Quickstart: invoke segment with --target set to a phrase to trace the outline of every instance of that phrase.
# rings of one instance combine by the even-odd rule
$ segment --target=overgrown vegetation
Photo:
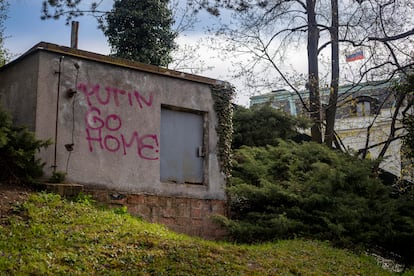
[[[233,131],[233,111],[232,100],[234,96],[235,92],[235,88],[227,83],[223,85],[216,85],[211,87],[211,91],[214,102],[214,108],[218,118],[216,119],[218,120],[216,129],[219,141],[218,142],[218,154],[221,170],[225,174],[227,182],[231,176],[231,147]]]
[[[238,246],[230,244],[211,242],[176,234],[159,225],[146,223],[119,210],[97,209],[84,197],[79,201],[69,202],[54,194],[41,193],[33,195],[27,202],[14,204],[11,216],[1,219],[0,230],[0,274],[17,275],[101,275],[224,275],[391,275],[391,273],[383,270],[369,257],[358,257],[346,251],[335,249],[322,242],[295,240],[251,246]]]
[[[328,240],[336,246],[357,250],[370,250],[394,258],[408,266],[414,265],[414,189],[404,189],[404,193],[396,186],[385,186],[373,171],[380,160],[360,160],[353,156],[333,150],[319,144],[307,142],[303,135],[298,135],[298,130],[306,127],[306,121],[289,116],[273,109],[268,105],[263,106],[248,109],[236,107],[234,119],[233,159],[232,184],[228,189],[231,212],[231,217],[218,219],[230,230],[233,240],[251,243],[300,237],[308,239]],[[410,82],[399,88],[411,92],[413,87],[406,87]],[[410,131],[405,141],[409,143]]]
[[[129,59],[159,66],[167,66],[172,61],[171,52],[176,47],[174,40],[177,35],[172,29],[174,22],[172,12],[169,8],[167,0],[161,0],[157,1],[149,0],[143,0],[139,1],[131,0],[115,0],[111,11],[106,14],[105,19],[106,22],[101,21],[101,25],[110,45],[113,56]]]
[[[278,146],[256,147],[243,147],[235,152],[232,186],[228,189],[231,200],[231,209],[233,213],[231,219],[221,218],[236,240],[242,242],[255,242],[299,237],[320,240],[328,240],[338,246],[355,249],[377,250],[382,253],[389,252],[398,253],[405,264],[412,265],[414,260],[414,209],[413,192],[398,198],[392,198],[392,189],[382,184],[379,179],[370,174],[374,161],[358,159],[349,155],[334,151],[320,144],[310,142],[298,143],[280,140]]]
[[[42,141],[35,138],[34,134],[24,127],[20,127],[13,124],[12,117],[0,107],[0,181],[15,182],[33,182],[35,178],[42,176],[43,172],[43,163],[34,155],[41,149],[50,145],[50,141]]]
[[[244,145],[245,146],[256,146],[277,145],[279,139],[292,139],[296,141],[306,140],[310,141],[310,137],[307,138],[305,134],[300,134],[299,130],[308,128],[310,124],[309,119],[290,116],[283,112],[271,107],[269,103],[264,105],[250,108],[245,108],[241,106],[236,106],[234,113],[233,122],[234,133],[233,135],[232,148],[237,149]]]

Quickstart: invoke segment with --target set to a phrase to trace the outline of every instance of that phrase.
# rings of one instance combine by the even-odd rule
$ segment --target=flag
[[[350,62],[358,60],[364,59],[364,57],[363,50],[359,49],[361,50],[357,50],[352,53],[351,53],[347,55],[346,56],[346,62]]]

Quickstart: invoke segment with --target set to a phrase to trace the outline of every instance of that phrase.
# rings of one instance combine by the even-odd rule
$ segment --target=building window
[[[354,116],[362,117],[374,115],[380,112],[378,99],[368,96],[358,96],[352,101],[351,108],[351,114]]]
[[[362,117],[371,115],[371,103],[368,101],[361,101],[357,103],[356,110],[357,108],[356,112],[357,116]]]

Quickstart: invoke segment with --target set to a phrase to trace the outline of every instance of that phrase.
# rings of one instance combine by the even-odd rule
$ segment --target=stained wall
[[[214,103],[211,93],[211,85],[219,83],[219,81],[142,64],[108,57],[47,43],[40,43],[23,56],[1,69],[0,73],[2,105],[12,112],[17,122],[28,124],[40,139],[52,139],[54,144],[39,155],[46,162],[45,171],[48,176],[54,171],[67,172],[66,181],[85,185],[90,188],[115,190],[125,192],[154,194],[166,196],[176,196],[193,198],[225,200],[225,179],[220,169],[217,154],[217,117],[213,107]],[[203,169],[202,183],[177,183],[160,180],[160,136],[161,112],[163,108],[202,116],[203,142],[198,153],[202,159]],[[190,129],[184,137],[193,135]],[[162,139],[169,139],[168,135]]]

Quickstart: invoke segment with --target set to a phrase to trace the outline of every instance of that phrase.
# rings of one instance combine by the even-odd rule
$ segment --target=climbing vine
[[[223,85],[216,85],[211,87],[212,95],[214,102],[214,108],[218,118],[218,123],[216,129],[219,138],[218,145],[218,154],[221,170],[225,175],[228,184],[231,174],[231,147],[233,130],[232,119],[233,111],[232,100],[235,92],[234,87],[227,83]]]

